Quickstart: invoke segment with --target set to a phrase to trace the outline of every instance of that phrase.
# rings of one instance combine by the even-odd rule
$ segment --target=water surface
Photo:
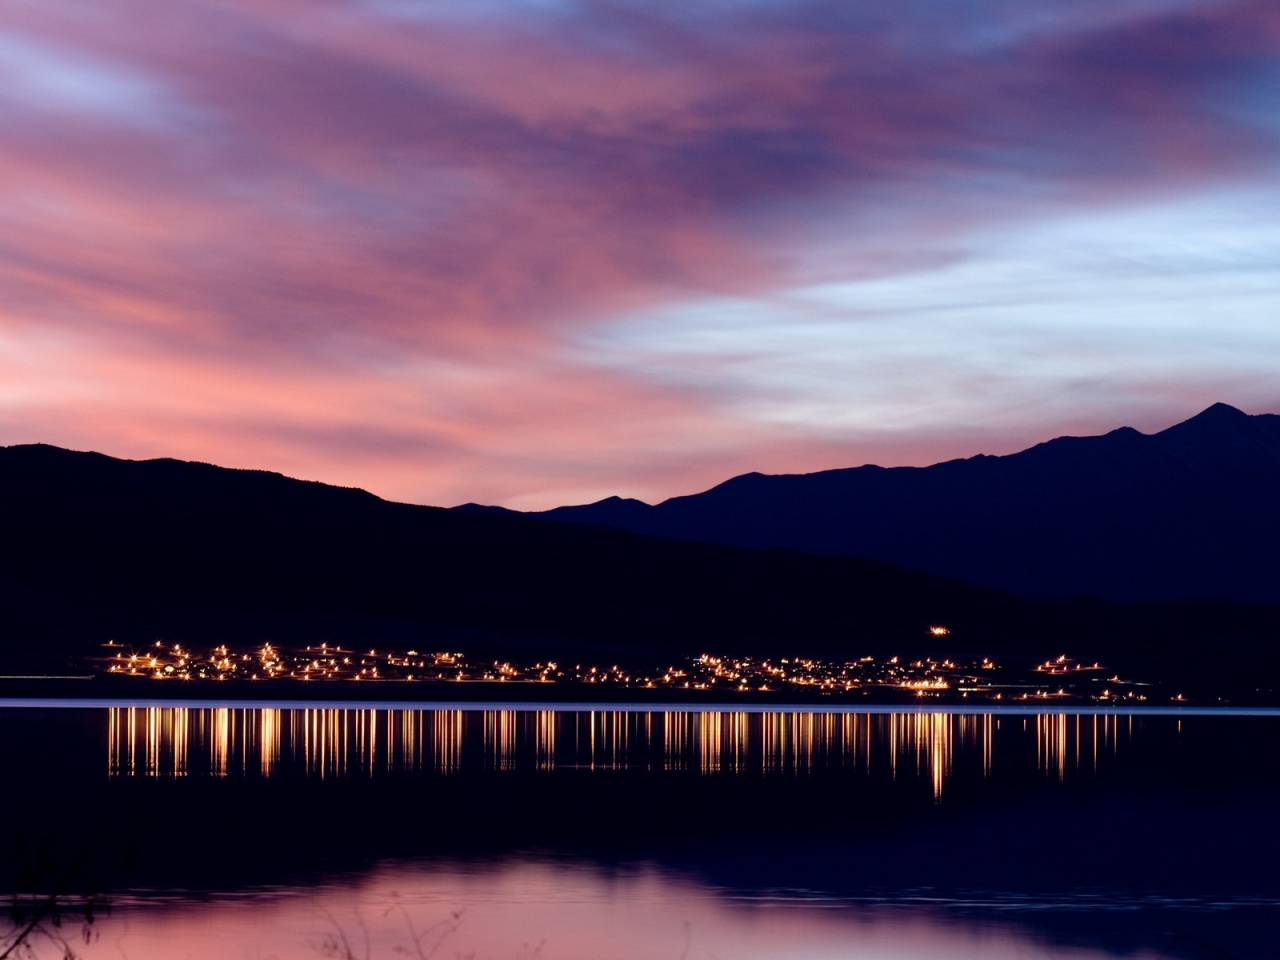
[[[303,957],[347,949],[361,957],[412,955],[415,935],[441,936],[437,957],[1060,957],[1273,957],[1280,920],[1280,835],[1274,771],[1280,756],[1280,718],[1265,715],[782,710],[304,708],[262,705],[0,708],[0,749],[12,788],[4,793],[6,882],[17,889],[22,872],[84,862],[76,883],[110,895],[114,912],[96,923],[88,956]]]

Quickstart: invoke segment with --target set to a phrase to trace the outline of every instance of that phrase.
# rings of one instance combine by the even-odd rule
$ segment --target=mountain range
[[[697,495],[676,497],[655,505],[614,497],[587,505],[562,507],[538,514],[546,519],[599,526],[673,539],[757,549],[786,548],[811,554],[853,556],[891,562],[908,568],[1029,597],[1052,598],[1086,595],[1118,601],[1160,601],[1211,598],[1280,604],[1280,415],[1248,415],[1226,404],[1215,404],[1191,419],[1149,436],[1127,427],[1094,437],[1061,437],[1008,456],[975,456],[921,468],[865,466],[799,475],[744,474]]]
[[[707,651],[853,657],[881,652],[913,652],[1141,654],[1216,649],[1269,654],[1280,631],[1280,608],[1220,602],[1124,605],[1089,599],[1036,601],[874,560],[684,542],[521,515],[453,510],[388,502],[368,493],[261,472],[170,460],[133,461],[39,445],[0,447],[0,671],[113,639],[138,645],[152,640],[383,643],[440,649],[521,651],[539,656],[593,654],[653,658]],[[952,628],[944,639],[929,634],[935,623]]]

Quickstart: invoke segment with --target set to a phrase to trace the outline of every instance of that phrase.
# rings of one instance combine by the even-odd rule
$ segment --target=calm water
[[[6,774],[4,879],[11,889],[44,888],[73,873],[69,887],[108,894],[113,909],[77,947],[86,957],[389,957],[561,958],[970,957],[1277,957],[1280,928],[1280,718],[1270,716],[782,711],[278,708],[256,707],[0,707],[0,754]]]

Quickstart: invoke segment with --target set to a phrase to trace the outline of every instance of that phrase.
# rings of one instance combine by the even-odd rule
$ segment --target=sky
[[[1009,453],[1060,434],[1162,429],[1220,400],[1254,413],[1280,412],[1280,8],[1274,0],[924,0],[818,2],[617,0],[7,0],[0,8],[0,444],[43,442],[134,458],[173,456],[363,487],[388,498],[443,505],[475,501],[531,510],[618,494],[651,501],[697,491],[744,471],[800,472],[868,463],[921,465],[963,455]]]

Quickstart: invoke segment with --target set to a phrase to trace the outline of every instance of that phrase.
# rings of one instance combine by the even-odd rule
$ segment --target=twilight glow
[[[449,504],[472,500],[532,509],[619,493],[651,500],[698,490],[747,469],[780,472],[1009,452],[1059,433],[1162,428],[1220,399],[1253,413],[1280,411],[1280,6],[1272,0],[905,0],[901,2],[370,0],[16,0],[0,8],[0,443],[45,442],[131,457],[178,456],[366,487],[394,499]]]

